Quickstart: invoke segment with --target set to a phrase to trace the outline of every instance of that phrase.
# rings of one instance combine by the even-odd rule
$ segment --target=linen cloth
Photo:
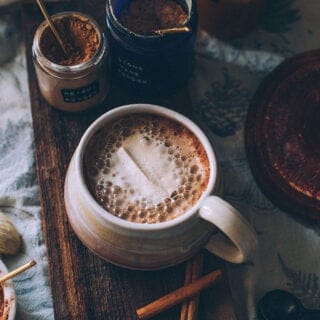
[[[244,136],[244,123],[249,102],[262,79],[287,57],[311,49],[319,48],[320,24],[320,2],[316,1],[268,0],[267,9],[259,28],[251,34],[227,43],[209,37],[203,33],[199,36],[197,48],[197,66],[192,85],[194,114],[204,126],[210,130],[220,162],[224,184],[224,197],[243,213],[255,228],[259,238],[259,251],[253,262],[242,266],[229,266],[229,276],[239,320],[256,319],[255,308],[257,301],[269,290],[280,288],[288,290],[300,298],[306,307],[320,308],[320,290],[319,286],[320,266],[319,248],[320,242],[320,229],[307,227],[297,222],[288,214],[275,207],[260,191],[253,178],[245,155]],[[209,313],[205,319],[211,319]]]
[[[46,251],[41,231],[40,209],[39,202],[39,193],[34,166],[34,154],[33,132],[28,93],[26,67],[23,48],[20,47],[16,56],[12,61],[0,67],[0,187],[0,211],[4,212],[16,227],[23,240],[23,246],[21,252],[17,255],[12,257],[6,256],[2,258],[10,271],[32,259],[38,261],[36,266],[14,278],[18,306],[17,311],[17,320],[25,320],[29,319],[40,320],[53,319],[51,292],[48,282],[48,271]]]
[[[253,262],[242,265],[228,265],[229,277],[239,320],[256,320],[255,309],[256,303],[266,291],[278,288],[289,290],[300,298],[306,307],[320,308],[320,290],[319,286],[320,266],[320,257],[318,253],[320,242],[320,229],[307,227],[297,222],[288,214],[278,209],[261,193],[252,176],[246,158],[243,138],[245,117],[249,102],[261,80],[280,63],[286,58],[300,52],[318,47],[320,42],[320,3],[316,0],[268,0],[267,10],[257,29],[244,37],[226,43],[199,31],[196,48],[196,68],[190,84],[194,115],[204,128],[210,131],[216,152],[218,156],[224,182],[224,197],[243,213],[254,227],[259,237],[260,248]],[[18,276],[14,280],[18,301],[17,320],[53,319],[52,301],[48,277],[46,251],[41,232],[39,193],[34,166],[34,152],[32,124],[27,84],[26,66],[23,46],[21,46],[13,59],[0,67],[0,207],[12,220],[22,236],[24,245],[21,253],[14,257],[2,257],[9,269],[13,269],[30,259],[36,259],[38,263],[36,267]],[[0,27],[0,52],[4,52],[1,40],[2,33]],[[205,320],[211,320],[210,314],[204,314]]]

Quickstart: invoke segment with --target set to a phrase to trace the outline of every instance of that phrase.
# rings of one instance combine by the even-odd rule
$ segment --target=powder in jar
[[[128,29],[138,34],[152,34],[156,30],[176,27],[183,26],[186,21],[188,16],[183,7],[175,1],[171,0],[133,0],[127,4],[120,14],[119,17],[120,22]]]
[[[77,16],[66,16],[68,17],[63,17],[54,21],[56,27],[61,37],[62,38],[68,54],[66,57],[49,26],[44,30],[40,42],[40,48],[46,58],[57,64],[65,66],[70,66],[79,64],[89,60],[96,52],[99,46],[99,38],[95,29],[89,21],[85,18],[81,18]]]
[[[97,105],[103,102],[108,92],[107,69],[107,44],[105,36],[102,32],[98,25],[91,17],[79,12],[61,12],[52,16],[53,21],[56,25],[64,41],[67,45],[69,53],[66,58],[50,30],[47,21],[43,21],[37,29],[34,37],[32,49],[33,53],[33,59],[40,91],[45,100],[52,106],[65,111],[74,112],[83,110]]]

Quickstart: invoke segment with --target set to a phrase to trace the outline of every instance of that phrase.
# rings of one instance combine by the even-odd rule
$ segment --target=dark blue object
[[[311,310],[304,308],[302,304],[298,298],[288,292],[281,290],[274,290],[265,294],[263,298],[259,301],[258,306],[258,316],[260,320],[320,320],[320,310]]]
[[[107,26],[107,32],[110,48],[112,79],[122,86],[136,95],[143,96],[153,96],[159,94],[171,93],[175,91],[186,84],[193,70],[194,51],[194,47],[197,25],[197,13],[195,0],[178,1],[185,8],[188,13],[188,20],[185,25],[191,29],[192,32],[162,35],[138,35],[124,27],[118,20],[119,14],[128,2],[124,0],[107,0],[106,14]]]

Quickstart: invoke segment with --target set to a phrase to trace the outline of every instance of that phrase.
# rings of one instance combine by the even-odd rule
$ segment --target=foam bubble
[[[182,167],[183,164],[182,161],[181,161],[177,159],[176,161],[175,159],[175,163],[178,168]]]
[[[197,173],[199,169],[200,168],[196,165],[192,165],[190,168],[190,172],[193,174]]]
[[[103,185],[101,184],[97,184],[95,189],[98,191],[101,191],[103,189]]]
[[[203,149],[199,151],[199,143],[193,134],[185,128],[170,120],[156,116],[142,115],[133,115],[117,120],[112,126],[107,126],[98,132],[89,142],[88,151],[85,156],[85,164],[88,174],[87,179],[93,194],[108,211],[123,219],[143,223],[156,223],[172,219],[186,211],[197,201],[206,185],[209,173],[208,160]]]

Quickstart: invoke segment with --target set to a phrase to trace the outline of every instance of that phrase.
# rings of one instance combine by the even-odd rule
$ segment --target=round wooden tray
[[[271,201],[281,208],[313,223],[320,224],[320,50],[314,50],[290,58],[277,67],[260,85],[249,107],[245,130],[245,141],[248,160],[254,176],[258,184]]]

